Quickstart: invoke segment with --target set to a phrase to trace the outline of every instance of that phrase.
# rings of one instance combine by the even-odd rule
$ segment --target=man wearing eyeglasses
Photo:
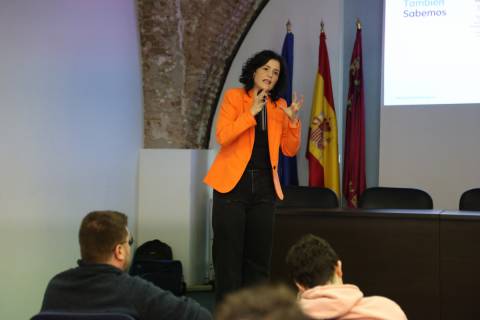
[[[79,238],[81,258],[78,262],[78,267],[65,271],[53,277],[50,281],[45,292],[41,311],[84,312],[107,312],[126,313],[139,320],[160,319],[195,319],[199,320],[212,319],[210,312],[192,300],[185,297],[180,298],[138,277],[131,277],[127,272],[131,259],[133,239],[127,227],[128,217],[123,213],[112,211],[94,211],[87,214],[82,221],[79,232]]]

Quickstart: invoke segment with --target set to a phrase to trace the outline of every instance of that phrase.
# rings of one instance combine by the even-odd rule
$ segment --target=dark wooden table
[[[343,263],[344,282],[358,285],[365,295],[381,295],[391,298],[399,304],[410,319],[449,319],[480,319],[480,308],[476,306],[477,288],[480,288],[480,277],[476,271],[480,269],[480,258],[476,250],[480,243],[480,212],[459,212],[435,210],[371,210],[279,208],[276,213],[276,218],[272,256],[272,280],[291,284],[285,265],[285,257],[288,250],[303,234],[311,233],[326,239],[336,251]]]

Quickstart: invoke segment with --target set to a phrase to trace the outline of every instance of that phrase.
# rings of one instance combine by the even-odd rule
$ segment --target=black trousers
[[[220,301],[225,294],[245,286],[267,280],[269,276],[273,232],[275,193],[270,169],[257,169],[251,170],[247,169],[234,189],[227,193],[220,193],[214,190],[213,199],[212,221],[214,237],[212,250],[215,274],[216,302]]]

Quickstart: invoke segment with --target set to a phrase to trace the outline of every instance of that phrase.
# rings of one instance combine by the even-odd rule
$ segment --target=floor
[[[212,289],[209,289],[205,290],[188,290],[186,294],[186,296],[191,298],[196,301],[201,305],[212,312],[214,311],[215,305],[214,291]]]

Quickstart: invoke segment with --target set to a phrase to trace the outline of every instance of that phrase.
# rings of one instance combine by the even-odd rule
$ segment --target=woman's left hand
[[[287,115],[289,118],[291,122],[295,122],[298,118],[298,113],[301,108],[302,108],[304,100],[304,99],[303,95],[298,101],[297,99],[297,95],[295,91],[293,95],[293,100],[290,106],[286,107],[282,105],[281,108]]]

